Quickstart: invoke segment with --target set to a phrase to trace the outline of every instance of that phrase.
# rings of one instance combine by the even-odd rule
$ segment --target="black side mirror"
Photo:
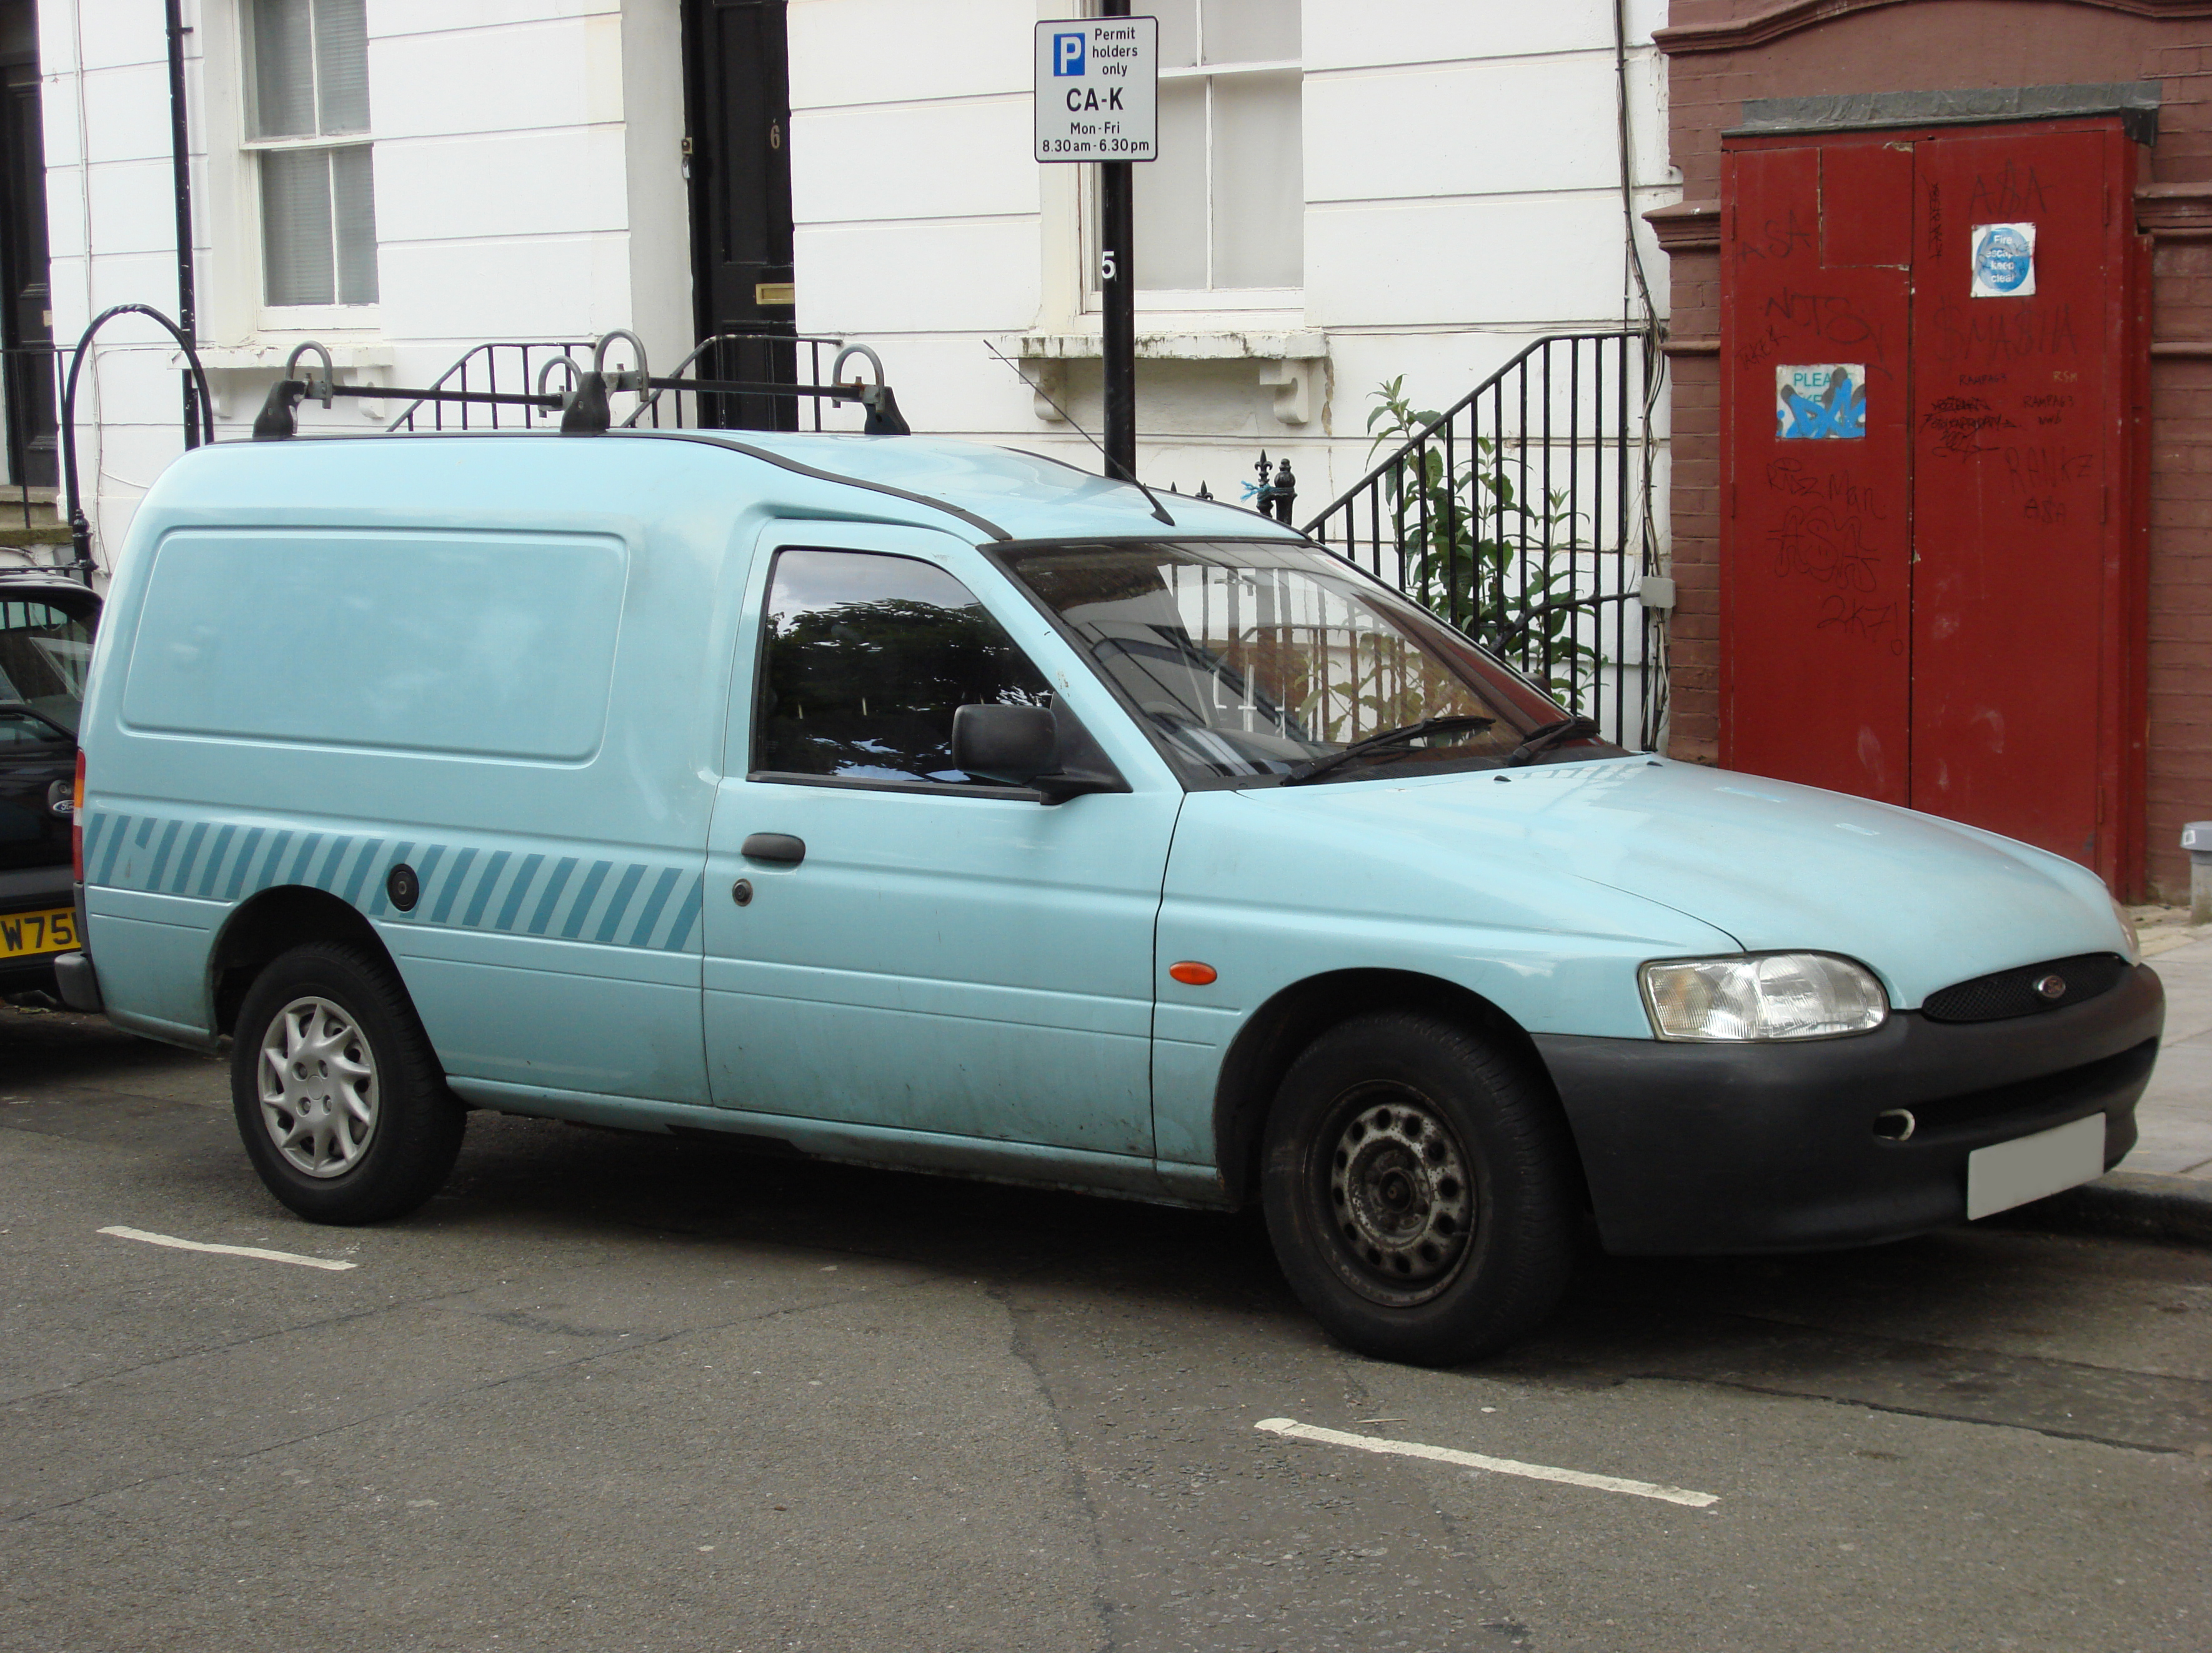
[[[1028,786],[1060,768],[1056,721],[1051,709],[1039,707],[1000,703],[962,705],[956,711],[952,726],[951,758],[953,766],[979,778],[1008,786]]]

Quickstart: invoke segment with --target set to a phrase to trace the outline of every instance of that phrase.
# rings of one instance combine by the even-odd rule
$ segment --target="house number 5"
[[[1100,256],[1099,274],[1102,284],[1115,282],[1117,277],[1117,255],[1115,249],[1103,249]]]

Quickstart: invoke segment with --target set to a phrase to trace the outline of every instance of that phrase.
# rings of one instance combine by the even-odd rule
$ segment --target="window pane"
[[[1217,288],[1291,288],[1303,285],[1303,177],[1300,108],[1301,77],[1297,71],[1219,77],[1213,84],[1212,284]]]
[[[330,151],[337,258],[337,301],[342,304],[366,304],[378,301],[378,272],[371,147],[363,144]]]
[[[1204,61],[1209,64],[1299,60],[1301,54],[1300,24],[1301,8],[1297,0],[1204,0]]]
[[[370,126],[367,78],[365,0],[314,0],[315,44],[321,133],[331,135],[368,131]]]
[[[1162,81],[1158,104],[1160,159],[1133,166],[1133,267],[1139,289],[1202,289],[1206,287],[1206,87],[1203,80]]]
[[[777,559],[769,599],[766,686],[759,707],[753,765],[764,771],[902,781],[967,781],[951,764],[951,723],[957,706],[972,703],[1049,704],[1045,680],[968,589],[947,573],[920,560],[876,554],[805,550],[784,551]]]
[[[1147,13],[1158,16],[1159,60],[1162,68],[1194,66],[1198,61],[1197,41],[1197,0],[1156,0],[1140,9],[1139,15]]]
[[[249,125],[257,137],[308,136],[315,132],[314,99],[309,0],[252,0],[252,105]]]
[[[328,304],[335,300],[330,187],[330,151],[268,151],[260,155],[266,303],[274,306]]]

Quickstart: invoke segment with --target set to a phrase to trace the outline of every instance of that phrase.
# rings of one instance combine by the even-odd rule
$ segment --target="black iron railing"
[[[556,399],[550,407],[518,399],[534,392],[547,364],[566,357],[590,360],[593,340],[479,343],[459,357],[428,387],[432,392],[458,392],[502,400],[465,401],[425,395],[412,400],[387,424],[387,430],[497,428],[532,428],[559,423],[561,415]]]
[[[795,335],[765,328],[724,332],[701,342],[668,375],[669,379],[712,384],[821,385],[846,341],[836,337]],[[623,422],[628,427],[823,430],[823,399],[697,389],[688,384],[655,390]],[[798,371],[802,353],[808,365],[803,378]]]
[[[1644,333],[1620,331],[1547,337],[1531,345],[1449,409],[1421,423],[1358,483],[1304,525],[1310,537],[1403,591],[1528,674],[1573,709],[1598,720],[1608,738],[1638,751],[1657,744],[1665,715],[1658,628],[1642,604],[1650,560],[1651,418],[1659,368]]]

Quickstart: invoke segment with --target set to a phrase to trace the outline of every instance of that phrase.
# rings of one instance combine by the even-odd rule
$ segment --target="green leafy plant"
[[[1513,466],[1499,463],[1496,441],[1478,436],[1448,462],[1442,440],[1432,439],[1401,458],[1382,477],[1408,594],[1540,682],[1555,697],[1571,704],[1577,690],[1593,688],[1602,659],[1597,649],[1577,637],[1576,620],[1597,611],[1595,600],[1576,591],[1574,551],[1589,549],[1578,543],[1563,490],[1529,501],[1516,485]],[[1379,450],[1401,448],[1440,419],[1438,412],[1413,407],[1399,375],[1377,388],[1368,419],[1370,462]]]

